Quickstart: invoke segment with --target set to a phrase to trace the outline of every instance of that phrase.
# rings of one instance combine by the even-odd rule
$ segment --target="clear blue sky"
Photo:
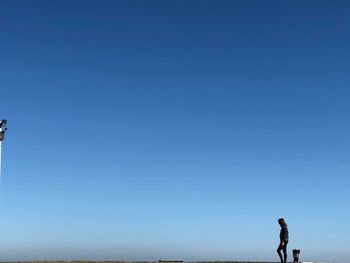
[[[290,229],[290,249],[301,248],[302,258],[346,262],[350,260],[349,194],[350,150],[350,45],[350,3],[346,1],[75,1],[3,1],[0,5],[0,77],[1,117],[9,119],[9,132],[3,148],[3,173],[0,198],[0,259],[143,259],[178,258],[188,260],[244,259],[277,260],[278,231],[277,218],[285,217]]]

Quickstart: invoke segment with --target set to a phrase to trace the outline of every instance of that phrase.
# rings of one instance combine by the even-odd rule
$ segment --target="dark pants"
[[[278,248],[277,247],[277,252],[279,256],[282,263],[286,263],[287,261],[287,246],[288,242],[285,242],[283,246],[281,242]],[[283,250],[283,254],[284,258],[282,256],[281,250]]]

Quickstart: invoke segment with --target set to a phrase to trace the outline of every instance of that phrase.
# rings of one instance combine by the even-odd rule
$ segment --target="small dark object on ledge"
[[[183,260],[159,260],[159,262],[166,263],[183,262]]]
[[[299,262],[299,260],[300,250],[294,249],[293,252],[293,258],[294,258],[293,262]]]

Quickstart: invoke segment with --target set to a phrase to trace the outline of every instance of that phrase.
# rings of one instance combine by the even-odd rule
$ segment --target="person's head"
[[[279,217],[278,222],[280,225],[281,226],[287,225],[286,224],[286,223],[284,219],[285,218],[280,218]]]

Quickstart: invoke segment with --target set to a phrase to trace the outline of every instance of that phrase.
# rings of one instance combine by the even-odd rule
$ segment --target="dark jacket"
[[[283,225],[281,228],[280,235],[280,242],[288,242],[289,238],[289,235],[287,225]]]

